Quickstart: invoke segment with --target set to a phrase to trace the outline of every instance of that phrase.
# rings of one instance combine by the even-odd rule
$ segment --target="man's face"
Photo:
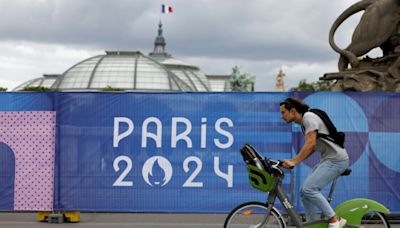
[[[285,105],[281,105],[280,108],[281,117],[286,123],[290,123],[294,120],[294,116],[292,112],[291,111],[291,110],[286,109]]]

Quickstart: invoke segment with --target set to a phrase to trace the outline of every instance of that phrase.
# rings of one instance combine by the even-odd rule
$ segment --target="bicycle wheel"
[[[385,214],[379,212],[373,211],[371,211],[363,216],[361,223],[362,227],[367,228],[390,228],[390,225],[385,215]]]
[[[249,202],[240,205],[231,211],[226,220],[223,228],[257,228],[266,227],[286,228],[286,224],[283,218],[275,208],[272,208],[271,212],[268,217],[267,223],[261,227],[261,224],[264,220],[268,209],[266,204],[258,202]]]

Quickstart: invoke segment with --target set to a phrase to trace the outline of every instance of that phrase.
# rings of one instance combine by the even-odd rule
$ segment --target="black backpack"
[[[258,159],[265,170],[269,171],[269,164],[265,157],[260,154],[256,149],[249,144],[246,143],[241,149],[240,152],[241,153],[246,164],[250,164],[256,166],[255,159]]]
[[[330,119],[328,115],[323,110],[317,109],[309,109],[309,112],[311,112],[319,116],[326,126],[329,132],[329,135],[320,133],[318,133],[317,137],[320,137],[328,140],[335,143],[343,148],[344,148],[345,137],[345,133],[337,130],[333,123]]]

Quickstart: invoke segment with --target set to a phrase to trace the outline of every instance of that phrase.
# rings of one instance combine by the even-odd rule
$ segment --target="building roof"
[[[15,91],[20,91],[24,89],[24,88],[33,87],[41,87],[50,88],[54,83],[59,75],[60,74],[44,74],[43,77],[33,79],[23,83],[12,90]]]
[[[193,89],[163,65],[155,60],[145,55],[138,51],[106,51],[106,55],[98,55],[82,61],[73,66],[61,75],[52,87],[55,90],[67,91],[78,90],[93,91],[100,90],[111,87],[129,91],[133,90],[138,91],[191,91]]]
[[[147,56],[139,51],[108,51],[103,55],[98,55],[84,60],[67,69],[64,73],[50,79],[46,77],[34,79],[24,83],[13,90],[18,91],[29,86],[39,86],[50,87],[57,91],[99,91],[111,88],[127,91],[160,91],[164,92],[169,91],[212,91],[208,77],[196,66],[175,58],[165,50],[166,44],[163,34],[162,22],[158,26],[158,33],[154,43],[154,50]]]

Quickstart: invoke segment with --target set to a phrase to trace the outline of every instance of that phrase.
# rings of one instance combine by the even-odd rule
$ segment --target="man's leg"
[[[307,223],[308,222],[310,222],[316,219],[315,217],[316,215],[316,208],[312,202],[306,198],[304,194],[303,193],[303,189],[301,188],[300,190],[301,194],[301,198],[304,208],[306,216]]]
[[[300,189],[300,194],[301,198],[304,208],[307,222],[310,222],[316,219],[316,208],[314,203],[308,198],[307,199],[307,195],[302,192],[306,191],[304,189],[308,182],[312,182],[313,181],[308,179],[312,178],[311,179],[313,178],[312,175],[319,165],[319,163],[318,162],[313,168],[311,172],[307,177]]]
[[[309,220],[315,219],[315,207],[319,208],[326,217],[329,218],[334,217],[335,213],[330,205],[324,196],[322,195],[321,190],[336,177],[340,175],[343,170],[348,167],[348,161],[338,162],[334,162],[327,160],[321,162],[317,165],[313,171],[306,179],[301,190],[301,194],[306,212],[307,216],[311,216]],[[311,208],[314,207],[314,209]]]

